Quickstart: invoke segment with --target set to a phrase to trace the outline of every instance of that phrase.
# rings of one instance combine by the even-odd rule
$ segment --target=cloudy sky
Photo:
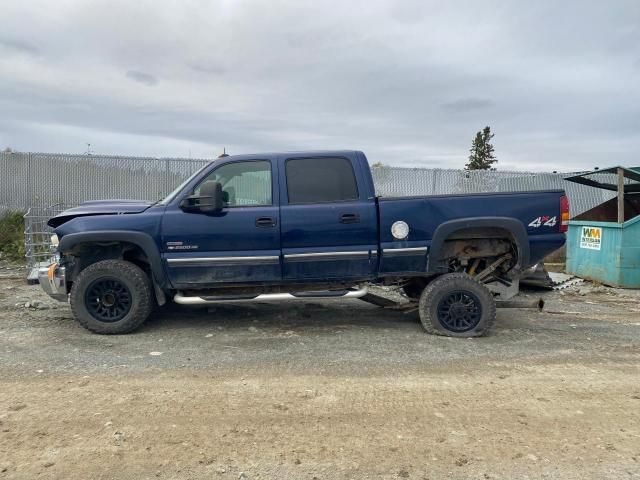
[[[474,132],[490,124],[501,169],[574,170],[616,164],[640,164],[640,0],[555,1],[452,1],[402,0],[178,1],[2,0],[0,7],[0,149],[8,145],[16,150],[82,153],[89,142],[94,153],[160,156],[212,157],[225,146],[232,153],[308,149],[352,148],[365,150],[370,161],[401,166],[463,167]]]

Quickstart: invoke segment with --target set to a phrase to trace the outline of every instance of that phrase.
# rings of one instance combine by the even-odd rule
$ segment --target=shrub
[[[10,211],[0,215],[0,258],[7,259],[14,261],[24,261],[25,254],[24,235],[24,222],[23,213],[15,211]]]

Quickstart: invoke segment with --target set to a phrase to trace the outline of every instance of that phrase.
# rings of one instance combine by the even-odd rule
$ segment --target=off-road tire
[[[85,328],[95,333],[102,334],[123,334],[131,332],[141,326],[147,319],[153,310],[154,304],[154,295],[150,279],[144,271],[135,264],[121,260],[104,260],[95,263],[82,270],[73,283],[70,296],[71,309],[76,320]],[[87,305],[87,289],[95,282],[102,279],[114,279],[122,283],[130,294],[130,308],[121,319],[111,322],[102,321],[94,316],[90,312],[91,307]]]
[[[476,337],[486,335],[494,323],[496,315],[496,308],[495,301],[490,291],[483,285],[464,273],[452,273],[442,275],[430,283],[421,294],[419,304],[419,317],[425,331],[430,334],[454,337]],[[479,312],[479,320],[472,322],[472,327],[460,332],[447,327],[445,319],[441,322],[438,309],[442,301],[445,309],[447,299],[452,298],[460,294],[464,294],[467,301],[471,300],[473,309],[476,305],[478,309],[472,311]]]

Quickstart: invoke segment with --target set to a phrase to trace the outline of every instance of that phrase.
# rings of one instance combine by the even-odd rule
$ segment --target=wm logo
[[[582,235],[583,237],[587,237],[593,239],[600,239],[601,231],[599,228],[593,228],[583,227]]]

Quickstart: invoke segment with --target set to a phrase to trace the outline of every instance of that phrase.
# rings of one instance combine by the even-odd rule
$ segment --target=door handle
[[[255,223],[256,227],[260,227],[265,228],[270,227],[274,227],[277,223],[275,219],[271,217],[258,217],[255,221]]]
[[[360,221],[360,216],[357,214],[349,213],[345,213],[347,214],[342,214],[340,217],[340,223],[346,224],[359,223]]]

